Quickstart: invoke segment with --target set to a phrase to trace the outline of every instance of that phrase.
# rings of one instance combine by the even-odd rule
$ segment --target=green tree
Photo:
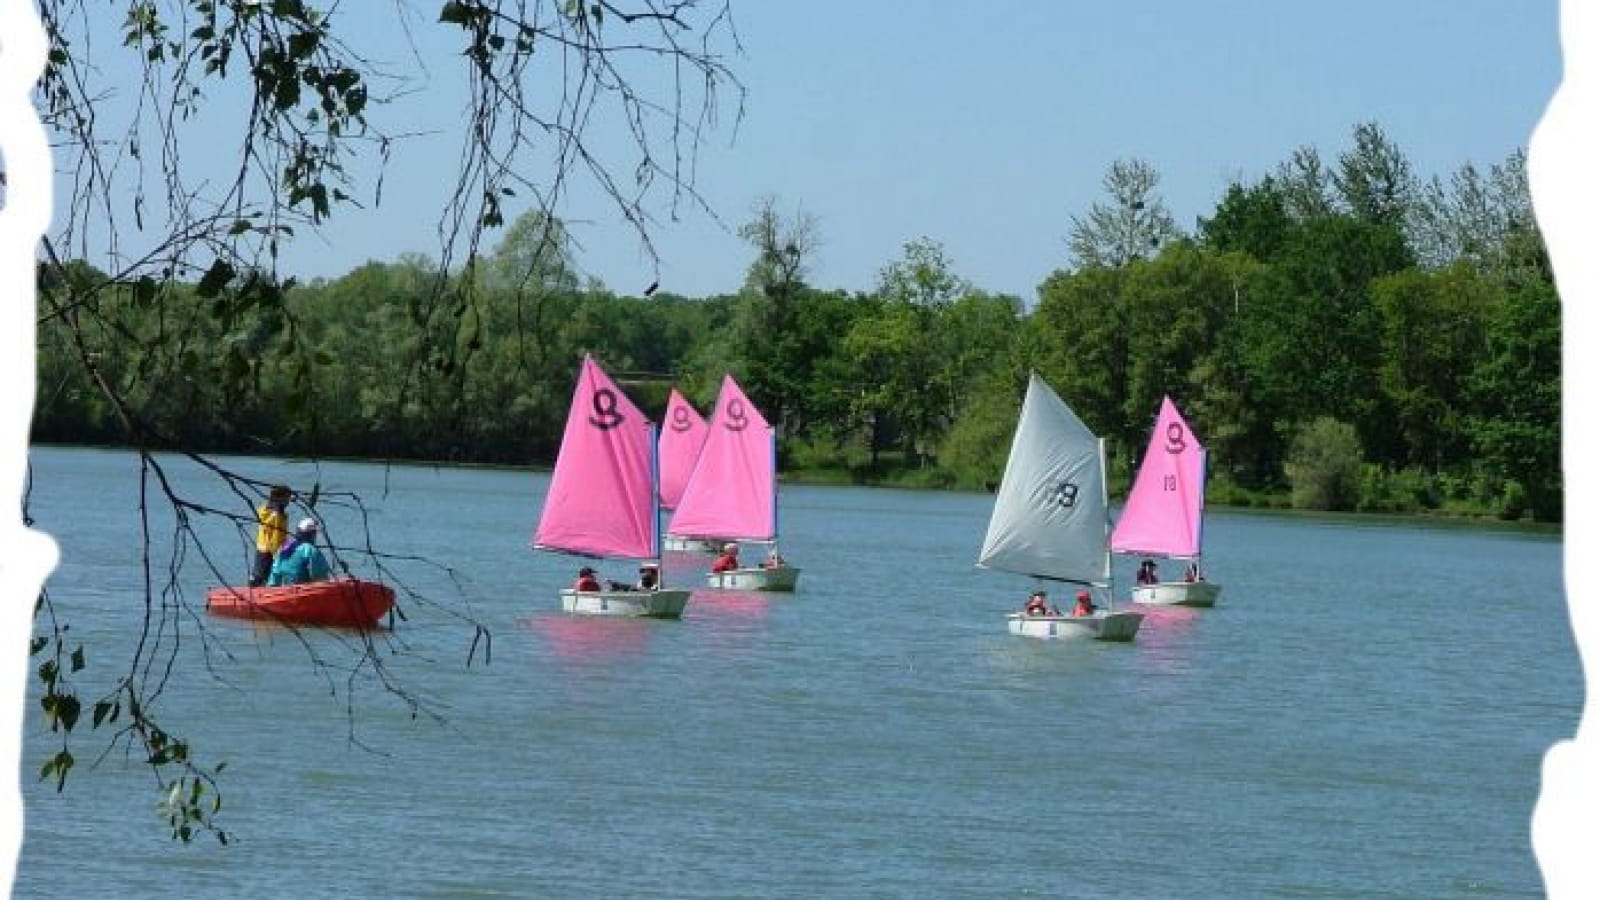
[[[1357,502],[1363,463],[1361,442],[1353,426],[1327,417],[1319,417],[1301,429],[1296,435],[1284,466],[1291,488],[1292,503],[1297,508],[1336,511],[1353,509]]]
[[[1101,183],[1109,197],[1108,202],[1095,202],[1085,216],[1072,215],[1068,241],[1072,263],[1079,268],[1095,266],[1116,267],[1154,255],[1164,243],[1176,237],[1179,232],[1157,189],[1160,175],[1150,163],[1139,159],[1115,160]]]
[[[941,466],[950,473],[954,484],[962,488],[992,490],[997,487],[1003,472],[1021,405],[1021,391],[1016,385],[1017,378],[1012,371],[996,370],[979,379],[968,399],[961,415],[946,435],[940,447],[939,455]]]
[[[1528,513],[1540,521],[1559,521],[1562,517],[1561,448],[1560,305],[1553,286],[1539,279],[1529,278],[1510,283],[1489,315],[1487,350],[1470,376],[1471,420],[1475,448],[1505,516],[1513,519]]]
[[[1323,217],[1335,212],[1332,175],[1322,162],[1320,155],[1313,146],[1301,146],[1292,153],[1289,159],[1279,164],[1274,170],[1273,177],[1282,190],[1285,206],[1292,219],[1303,221]]]
[[[777,198],[768,195],[757,201],[752,217],[738,231],[756,253],[746,276],[745,291],[751,299],[735,335],[743,349],[740,367],[746,375],[748,393],[782,435],[805,432],[804,391],[817,358],[816,335],[800,330],[802,297],[810,290],[804,279],[820,240],[817,220],[803,209],[788,217],[779,211]]]
[[[1401,440],[1392,445],[1390,458],[1379,460],[1394,467],[1423,466],[1436,472],[1467,461],[1471,438],[1467,426],[1467,382],[1484,345],[1487,313],[1492,296],[1491,288],[1463,263],[1433,274],[1412,268],[1374,280],[1372,290],[1380,341],[1378,383],[1393,418],[1390,427]]]
[[[1280,255],[1294,226],[1283,189],[1270,176],[1247,187],[1238,182],[1231,183],[1211,217],[1200,219],[1199,238],[1203,245],[1216,251],[1245,253],[1260,261],[1271,261]]]
[[[1020,298],[1007,295],[995,295],[973,288],[940,312],[938,326],[941,341],[939,385],[944,405],[941,415],[953,423],[968,406],[971,396],[980,383],[999,371],[1004,371],[1021,327],[1022,303]]]
[[[880,270],[877,293],[887,299],[920,306],[935,308],[947,306],[957,298],[972,290],[970,283],[954,273],[951,263],[941,244],[927,237],[905,243],[902,257]]]
[[[1376,377],[1379,345],[1369,286],[1373,279],[1406,268],[1413,262],[1397,229],[1364,222],[1341,214],[1305,221],[1292,234],[1282,257],[1271,267],[1276,285],[1265,293],[1265,302],[1246,306],[1244,362],[1250,377],[1273,408],[1283,411],[1298,410],[1291,423],[1326,414],[1356,425],[1366,440],[1381,442],[1389,432],[1377,403]]]
[[[1024,329],[1032,352],[1030,362],[1091,428],[1099,432],[1122,423],[1122,406],[1128,394],[1130,330],[1122,297],[1128,270],[1121,268],[1090,267],[1074,272],[1056,271],[1039,288],[1039,301]]]
[[[933,322],[933,311],[901,300],[886,300],[875,313],[858,319],[844,339],[844,352],[859,388],[854,410],[859,419],[868,423],[870,432],[869,445],[874,465],[885,438],[896,436],[909,459],[914,453],[919,457],[936,431],[939,396],[928,389],[935,377],[937,355],[928,352],[928,342]]]
[[[1374,121],[1358,125],[1353,131],[1354,146],[1340,156],[1338,167],[1332,175],[1332,182],[1347,211],[1360,221],[1398,229],[1403,227],[1411,216],[1418,188],[1407,159],[1399,148]]]

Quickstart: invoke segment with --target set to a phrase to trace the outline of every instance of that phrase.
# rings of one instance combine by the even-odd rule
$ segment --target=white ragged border
[[[0,882],[10,896],[23,830],[21,739],[32,612],[41,584],[57,562],[58,550],[52,538],[23,526],[21,509],[36,372],[35,251],[51,216],[51,161],[44,132],[32,103],[33,86],[41,74],[46,52],[45,36],[30,0],[0,0],[0,143],[5,175],[0,221],[0,360],[6,385],[0,416],[0,563],[0,739]]]
[[[0,410],[0,521],[0,768],[0,884],[9,896],[22,836],[21,767],[20,748],[32,607],[41,583],[57,561],[57,547],[49,537],[22,526],[20,509],[36,370],[34,270],[36,246],[50,218],[51,168],[46,141],[32,104],[32,91],[45,57],[45,41],[31,0],[0,0],[0,141],[6,178],[0,221],[0,339],[6,342],[0,361],[8,381]],[[1595,433],[1587,421],[1599,385],[1600,295],[1600,149],[1600,1],[1561,0],[1562,82],[1530,144],[1529,170],[1538,217],[1554,264],[1562,300],[1564,459],[1582,460],[1581,449]],[[1533,843],[1548,895],[1556,899],[1600,896],[1600,853],[1593,852],[1593,835],[1600,833],[1600,699],[1600,591],[1592,587],[1594,559],[1600,558],[1592,502],[1600,499],[1600,472],[1583,466],[1566,467],[1565,565],[1568,604],[1579,649],[1587,661],[1584,715],[1575,738],[1552,745],[1545,758],[1540,796],[1531,821]]]
[[[1562,429],[1565,499],[1564,548],[1567,603],[1580,654],[1586,661],[1584,710],[1575,738],[1555,743],[1545,754],[1540,795],[1531,820],[1533,846],[1550,898],[1600,897],[1600,854],[1595,853],[1594,836],[1600,833],[1600,698],[1600,592],[1592,586],[1597,547],[1593,502],[1600,498],[1600,472],[1586,462],[1586,444],[1598,434],[1591,420],[1596,407],[1593,391],[1600,382],[1600,356],[1593,351],[1600,339],[1600,230],[1594,225],[1600,216],[1600,82],[1600,4],[1590,0],[1561,0],[1560,19],[1563,73],[1561,82],[1530,143],[1528,168],[1536,214],[1553,264],[1561,300],[1563,388]]]

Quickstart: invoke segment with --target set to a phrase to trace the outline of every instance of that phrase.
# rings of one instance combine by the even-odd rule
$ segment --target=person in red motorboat
[[[297,525],[293,535],[279,550],[266,582],[267,586],[284,586],[324,580],[330,577],[331,571],[328,561],[315,544],[320,528],[315,520],[309,517],[301,520]]]
[[[739,568],[738,551],[738,545],[734,543],[724,544],[723,552],[713,563],[710,570],[713,573],[720,573],[734,570]]]
[[[270,490],[266,503],[257,511],[258,529],[256,544],[257,551],[248,584],[252,587],[260,587],[266,584],[279,551],[289,537],[286,508],[292,495],[290,489],[283,485],[273,485]]]
[[[1089,616],[1094,614],[1096,607],[1092,600],[1090,592],[1085,590],[1078,593],[1076,597],[1076,604],[1072,612],[1072,616],[1076,617]]]
[[[573,586],[573,590],[581,592],[600,592],[602,587],[596,576],[596,572],[592,567],[584,566],[579,570],[577,579]]]

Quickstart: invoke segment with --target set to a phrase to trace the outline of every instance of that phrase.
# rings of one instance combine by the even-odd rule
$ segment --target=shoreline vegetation
[[[1236,511],[1400,522],[1420,520],[1435,523],[1508,527],[1540,533],[1564,533],[1562,522],[1536,521],[1529,517],[1510,520],[1492,509],[1464,507],[1334,511],[1296,508],[1287,489],[1275,492],[1246,490],[1235,485],[1210,483],[1206,493],[1206,508]],[[993,487],[954,485],[926,470],[886,467],[876,472],[840,467],[779,470],[779,484],[802,486],[841,487],[993,494]],[[224,457],[269,455],[291,464],[332,462],[442,469],[482,470],[527,473],[549,473],[554,464],[434,460],[417,458],[377,458],[353,456],[322,456],[255,454],[245,451],[208,451],[208,455]],[[81,444],[35,441],[29,447],[134,452],[133,448],[111,444]],[[1122,470],[1113,478],[1112,505],[1119,508],[1129,486],[1129,474]]]
[[[822,246],[817,220],[764,199],[740,231],[754,253],[743,285],[728,294],[691,298],[660,289],[623,297],[580,275],[574,244],[561,220],[533,211],[513,221],[495,249],[454,270],[416,253],[306,283],[220,261],[194,280],[117,277],[81,260],[40,266],[35,441],[315,456],[522,465],[554,461],[578,361],[592,353],[647,415],[659,416],[673,387],[704,412],[730,372],[779,434],[778,469],[788,481],[981,489],[999,482],[1028,374],[1041,375],[1106,442],[1112,485],[1124,485],[1145,448],[1163,395],[1172,398],[1208,450],[1208,500],[1212,505],[1558,521],[1562,518],[1560,300],[1531,205],[1522,150],[1484,171],[1465,164],[1448,178],[1421,179],[1376,124],[1355,127],[1352,147],[1328,163],[1304,146],[1268,175],[1235,182],[1188,233],[1162,207],[1155,169],[1137,159],[1113,163],[1104,181],[1107,199],[1069,221],[1068,259],[1040,282],[1035,301],[989,292],[961,277],[937,240],[911,239],[867,293],[818,288],[805,278]]]

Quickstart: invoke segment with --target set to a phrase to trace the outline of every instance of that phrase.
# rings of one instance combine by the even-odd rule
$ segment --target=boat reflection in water
[[[573,616],[563,615],[543,615],[521,620],[518,624],[539,634],[544,639],[554,656],[565,661],[581,663],[601,662],[637,656],[645,649],[659,623],[637,618]]]
[[[721,590],[697,590],[694,594],[692,618],[721,619],[734,619],[752,622],[765,620],[769,615],[773,600],[769,593],[757,591],[725,589]]]

